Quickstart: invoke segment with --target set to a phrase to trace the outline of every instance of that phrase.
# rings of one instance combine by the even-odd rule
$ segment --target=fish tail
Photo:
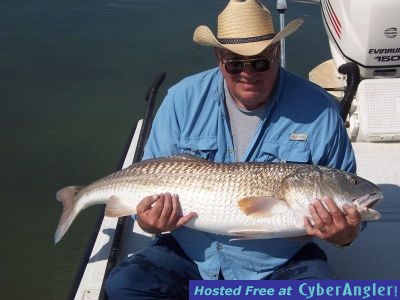
[[[80,186],[70,186],[62,189],[57,192],[56,196],[57,200],[63,204],[63,211],[56,231],[54,241],[55,244],[59,242],[70,226],[78,214],[80,210],[76,208],[77,200],[75,196],[81,188]]]

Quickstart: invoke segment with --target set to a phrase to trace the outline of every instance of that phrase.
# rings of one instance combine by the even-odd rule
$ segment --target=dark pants
[[[176,241],[171,235],[167,234],[157,239],[148,247],[144,251],[140,252],[123,262],[112,271],[108,277],[106,289],[109,299],[188,299],[189,280],[202,280],[196,264],[187,257]],[[323,251],[314,243],[310,243],[305,246],[288,262],[270,275],[264,279],[271,280],[293,280],[316,279],[320,280],[327,279],[337,279],[326,263],[326,257]]]

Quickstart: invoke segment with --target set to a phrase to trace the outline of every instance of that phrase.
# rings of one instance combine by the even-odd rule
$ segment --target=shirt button
[[[217,249],[218,251],[222,250],[222,245],[219,243],[217,243]]]

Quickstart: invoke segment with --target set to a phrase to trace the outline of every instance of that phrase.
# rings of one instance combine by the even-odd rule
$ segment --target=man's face
[[[219,60],[219,67],[227,84],[229,90],[239,107],[249,110],[253,110],[261,106],[266,103],[271,92],[275,84],[279,68],[279,43],[271,46],[257,56],[242,56],[226,50],[220,49],[216,49]],[[230,74],[226,69],[227,62],[234,61],[237,60],[244,60],[245,64],[243,70],[242,70],[236,74]],[[269,69],[265,71],[257,72],[251,64],[258,58],[264,58],[269,59],[270,63]],[[234,63],[236,66],[241,64]],[[261,61],[258,65],[262,65]]]

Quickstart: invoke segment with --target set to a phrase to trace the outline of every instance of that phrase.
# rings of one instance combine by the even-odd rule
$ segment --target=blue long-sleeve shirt
[[[270,105],[241,161],[304,163],[328,166],[354,173],[356,168],[354,154],[340,115],[339,108],[330,95],[317,86],[281,68],[276,86],[270,98]],[[186,78],[171,88],[157,112],[145,150],[143,159],[188,153],[214,161],[227,163],[235,161],[232,137],[225,105],[223,78],[220,69],[216,68]],[[183,227],[172,233],[186,254],[198,265],[200,273],[204,279],[217,279],[220,269],[225,279],[262,279],[288,260],[306,243],[307,239],[276,239],[229,241],[231,237],[212,234]]]

